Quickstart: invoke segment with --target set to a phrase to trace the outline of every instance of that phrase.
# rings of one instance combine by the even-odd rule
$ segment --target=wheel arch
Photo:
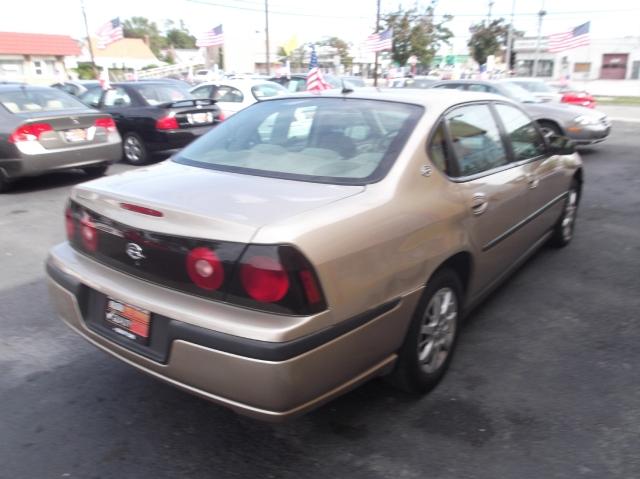
[[[434,271],[431,276],[444,269],[451,269],[458,275],[463,287],[464,293],[468,292],[473,266],[473,259],[471,253],[467,251],[461,251],[451,256],[441,263]]]
[[[555,120],[547,118],[540,118],[536,120],[538,124],[543,128],[544,124],[552,125],[558,129],[562,134],[562,135],[566,135],[566,133],[563,127]]]

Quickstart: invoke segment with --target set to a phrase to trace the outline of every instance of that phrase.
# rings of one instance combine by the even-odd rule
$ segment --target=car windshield
[[[306,181],[340,184],[368,184],[382,179],[400,152],[424,109],[418,105],[372,100],[333,98],[289,98],[260,102],[238,113],[184,149],[174,158],[175,162],[206,168],[248,174]]]
[[[519,80],[511,82],[531,92],[536,93],[553,93],[553,89],[545,83],[541,81],[534,81]]]
[[[137,84],[135,87],[147,102],[150,105],[155,105],[183,100],[193,98],[188,89],[176,84],[162,83],[150,83],[148,84]]]
[[[14,90],[0,92],[0,102],[8,111],[13,113],[36,112],[44,112],[74,109],[87,109],[85,105],[68,94],[54,88],[45,89],[18,88]]]
[[[514,82],[505,81],[500,83],[500,85],[506,93],[508,97],[519,102],[526,103],[537,103],[542,102],[528,91]]]
[[[271,97],[288,94],[288,90],[278,84],[274,82],[266,82],[264,83],[255,85],[250,89],[253,95],[256,100],[260,100]]]

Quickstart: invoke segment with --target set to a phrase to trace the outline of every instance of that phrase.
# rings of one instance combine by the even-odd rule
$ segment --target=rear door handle
[[[475,193],[472,197],[471,209],[474,215],[480,215],[484,213],[488,208],[489,203],[487,198],[484,193]]]

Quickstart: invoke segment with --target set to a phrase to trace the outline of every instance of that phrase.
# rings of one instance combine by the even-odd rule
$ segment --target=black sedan
[[[116,82],[108,90],[90,90],[80,97],[86,104],[112,114],[122,138],[124,157],[127,162],[137,165],[145,164],[149,160],[151,153],[171,153],[182,148],[220,122],[220,110],[212,99],[194,99],[187,89],[176,83],[162,81]]]

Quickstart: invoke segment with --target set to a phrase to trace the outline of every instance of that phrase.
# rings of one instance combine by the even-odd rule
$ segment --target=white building
[[[640,79],[640,36],[606,39],[591,39],[590,45],[577,48],[557,53],[548,52],[548,37],[541,38],[539,49],[537,76],[557,79],[567,77],[573,80],[587,80],[606,79],[610,80],[631,79]],[[516,56],[515,66],[517,74],[523,76],[533,76],[533,66],[536,56],[537,39],[529,37],[514,41],[514,49]]]

